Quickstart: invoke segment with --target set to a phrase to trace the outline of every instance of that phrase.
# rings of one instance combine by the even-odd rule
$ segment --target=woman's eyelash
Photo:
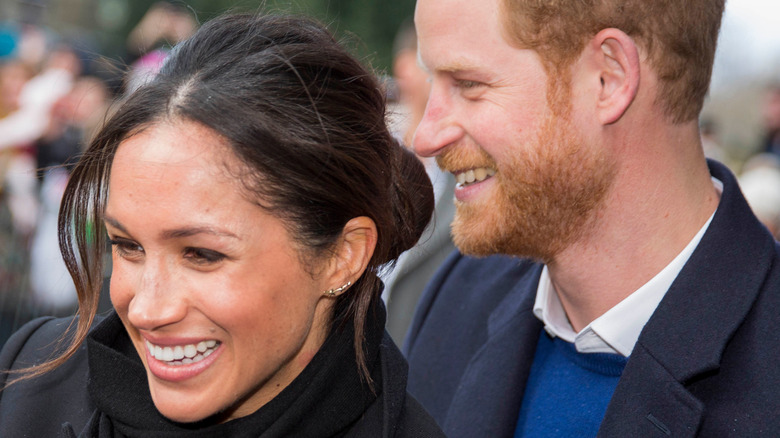
[[[109,238],[108,242],[109,242],[116,252],[121,256],[126,256],[132,254],[139,253],[143,253],[143,248],[136,243],[128,240],[122,239],[113,239]]]
[[[185,248],[184,256],[189,259],[196,263],[201,264],[215,263],[223,260],[227,257],[225,255],[216,251],[200,248],[190,248]]]
[[[227,258],[227,256],[219,252],[202,248],[188,247],[183,250],[183,257],[196,264],[203,265],[217,263]],[[144,253],[144,249],[140,245],[132,241],[123,239],[113,239],[109,238],[108,241],[119,256],[126,258],[136,257]]]

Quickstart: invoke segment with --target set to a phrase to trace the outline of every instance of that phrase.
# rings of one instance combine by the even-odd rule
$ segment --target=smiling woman
[[[348,54],[322,27],[306,19],[292,17],[231,15],[206,23],[192,38],[175,48],[158,77],[129,96],[101,131],[74,170],[61,207],[59,240],[79,294],[79,317],[71,320],[39,319],[22,328],[0,352],[0,365],[11,376],[0,396],[0,419],[4,436],[196,436],[422,436],[443,436],[433,421],[406,392],[406,364],[386,334],[377,271],[415,243],[432,216],[433,193],[422,164],[391,137],[384,123],[384,97],[374,77]],[[113,255],[110,295],[115,310],[102,319],[95,316],[106,235]],[[103,222],[106,234],[87,225]]]

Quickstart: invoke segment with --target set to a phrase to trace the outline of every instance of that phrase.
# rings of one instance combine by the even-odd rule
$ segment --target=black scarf
[[[338,437],[346,433],[382,391],[382,376],[378,354],[384,326],[384,312],[375,307],[370,313],[365,331],[366,362],[374,383],[375,395],[359,376],[353,345],[354,332],[351,321],[340,327],[335,326],[321,348],[309,364],[293,382],[272,400],[253,414],[218,425],[215,419],[206,419],[194,424],[176,423],[165,418],[156,409],[151,399],[145,370],[139,357],[117,315],[113,313],[96,327],[87,339],[90,376],[88,387],[90,396],[97,407],[86,427],[78,436],[83,438],[146,437],[152,438],[201,437]],[[76,438],[76,433],[66,424],[60,436]]]

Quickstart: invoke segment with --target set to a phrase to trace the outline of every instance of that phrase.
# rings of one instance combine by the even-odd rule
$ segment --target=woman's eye
[[[136,243],[130,240],[122,239],[118,238],[116,239],[109,239],[109,243],[111,244],[114,251],[117,255],[123,258],[130,259],[135,259],[143,255],[144,251],[143,247]]]
[[[201,248],[186,248],[184,252],[184,257],[188,259],[197,264],[207,264],[216,263],[225,259],[226,257],[225,255],[215,251]]]

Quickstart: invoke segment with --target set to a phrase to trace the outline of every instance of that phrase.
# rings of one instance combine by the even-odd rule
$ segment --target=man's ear
[[[345,225],[334,249],[334,254],[327,266],[323,279],[328,289],[336,289],[345,285],[349,282],[353,284],[360,277],[367,267],[372,256],[377,242],[377,229],[373,220],[363,215],[352,219]]]
[[[640,62],[638,49],[632,38],[622,31],[614,28],[608,28],[601,31],[592,38],[587,47],[592,63],[597,72],[600,83],[596,110],[600,121],[604,125],[613,123],[619,120],[627,110],[637,95],[640,79]]]

